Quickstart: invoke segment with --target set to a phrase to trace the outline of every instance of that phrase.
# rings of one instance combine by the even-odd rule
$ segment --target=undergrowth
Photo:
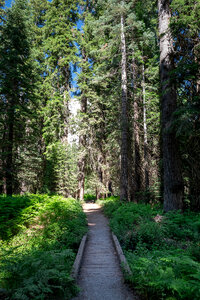
[[[26,196],[0,197],[0,252],[1,256],[0,263],[0,293],[1,299],[17,299],[21,300],[36,299],[70,299],[76,294],[77,290],[74,280],[70,277],[70,273],[77,250],[82,237],[86,231],[86,218],[79,203],[73,199],[66,199],[60,196],[36,195],[28,195]]]
[[[103,205],[105,214],[109,217],[111,229],[117,236],[122,246],[133,275],[126,275],[127,279],[140,294],[141,299],[150,300],[160,299],[171,300],[177,300],[181,299],[190,300],[196,300],[200,299],[200,214],[188,211],[181,213],[180,211],[164,214],[161,209],[143,204],[128,203],[120,202],[118,198],[112,197],[98,202]]]
[[[91,201],[95,201],[96,199],[96,195],[91,194],[87,193],[88,194],[84,194],[84,201],[86,202]]]

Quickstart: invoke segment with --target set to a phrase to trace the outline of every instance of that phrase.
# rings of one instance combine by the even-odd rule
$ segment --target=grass
[[[109,217],[111,229],[117,236],[122,246],[132,272],[131,276],[125,277],[137,291],[142,299],[151,300],[157,299],[176,300],[182,299],[189,300],[196,300],[200,299],[200,214],[188,211],[181,213],[180,211],[164,214],[161,209],[144,204],[126,203],[120,202],[118,198],[112,197],[98,202],[103,206],[105,214]]]
[[[75,199],[67,199],[60,196],[36,195],[25,195],[27,196],[0,197],[0,253],[1,257],[0,262],[0,281],[1,293],[5,294],[4,299],[17,299],[21,300],[36,299],[71,299],[78,291],[74,281],[70,276],[71,270],[80,241],[87,230],[85,214],[83,213],[81,205]]]

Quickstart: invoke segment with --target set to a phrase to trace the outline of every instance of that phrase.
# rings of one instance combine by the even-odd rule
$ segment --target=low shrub
[[[131,276],[127,275],[127,279],[139,293],[142,299],[149,300],[159,299],[172,300],[177,300],[181,299],[194,300],[200,299],[200,214],[187,211],[183,213],[176,211],[165,214],[159,209],[150,205],[120,202],[119,199],[107,199],[100,202],[103,206],[105,213],[109,218],[111,228],[118,238],[123,248],[132,272]]]
[[[140,226],[145,226],[144,221],[148,222],[156,215],[156,211],[152,210],[150,205],[130,203],[121,203],[118,208],[114,211],[112,211],[110,222],[110,226],[113,231],[117,236],[121,244],[126,248],[130,249],[134,249],[137,242],[141,239],[143,239],[142,234],[142,227]],[[149,231],[149,235],[151,226],[148,232],[145,232],[146,236]],[[115,206],[118,204],[115,202]],[[151,238],[149,240],[151,243]],[[146,239],[144,236],[144,240]],[[105,209],[106,211],[106,206]]]
[[[96,202],[104,207],[103,208],[105,215],[106,215],[110,218],[111,217],[113,212],[120,206],[121,206],[122,202],[120,202],[119,197],[113,196],[110,197],[105,199],[101,199]]]
[[[162,250],[160,251],[139,251],[137,254],[128,252],[126,256],[133,275],[127,279],[132,283],[134,287],[142,296],[145,300],[164,299],[187,299],[196,300],[200,299],[200,264],[184,254],[184,252],[180,250]]]
[[[6,235],[6,241],[1,240],[0,253],[3,258],[0,261],[0,286],[6,291],[7,299],[58,299],[69,299],[76,294],[77,290],[74,280],[70,277],[70,273],[77,250],[82,237],[87,231],[85,214],[83,212],[80,204],[75,199],[66,199],[60,196],[33,195],[26,197],[31,197],[33,201],[22,199],[27,205],[20,206],[19,213],[12,217],[14,229],[18,225],[17,230],[18,234],[10,236]],[[18,219],[20,224],[17,224]]]
[[[96,195],[90,194],[84,194],[84,201],[87,201],[85,202],[90,201],[95,201],[96,199]]]
[[[187,211],[184,213],[179,212],[175,211],[171,211],[173,212],[168,212],[163,220],[163,224],[167,229],[167,234],[169,238],[172,238],[180,241],[183,240],[194,241],[198,241],[200,236],[200,214]]]
[[[3,266],[4,276],[1,280],[1,286],[7,290],[8,299],[26,300],[33,299],[54,299],[55,296],[61,299],[69,299],[77,293],[77,288],[74,281],[70,276],[70,272],[75,255],[72,250],[68,249],[63,250],[35,251],[31,251],[24,255],[22,253],[17,255],[11,255],[2,262]]]
[[[20,196],[16,195],[10,196],[0,195],[0,239],[7,240],[19,232],[22,224],[28,223],[39,209],[44,202],[48,199],[48,195],[28,195]]]

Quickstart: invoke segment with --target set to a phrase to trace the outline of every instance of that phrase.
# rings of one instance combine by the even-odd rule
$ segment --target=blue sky
[[[74,88],[75,88],[79,87],[77,85],[76,79],[76,75],[73,71],[72,74],[72,84]],[[5,0],[5,5],[6,7],[10,7],[13,1],[14,3],[14,0]],[[83,25],[83,21],[82,20],[78,20],[77,24],[77,28],[80,29],[81,29]],[[80,72],[80,68],[78,68],[77,70],[78,74]]]
[[[6,0],[5,2],[5,6],[8,7],[10,7],[12,2],[12,0]]]

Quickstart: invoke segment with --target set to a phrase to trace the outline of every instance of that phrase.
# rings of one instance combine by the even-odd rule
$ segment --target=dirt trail
[[[115,250],[113,244],[110,230],[108,226],[108,221],[102,213],[100,207],[96,204],[88,203],[84,205],[84,210],[87,216],[89,228],[88,239],[78,280],[78,284],[81,289],[80,295],[72,300],[131,300],[136,299],[130,289],[123,283],[123,277]]]

